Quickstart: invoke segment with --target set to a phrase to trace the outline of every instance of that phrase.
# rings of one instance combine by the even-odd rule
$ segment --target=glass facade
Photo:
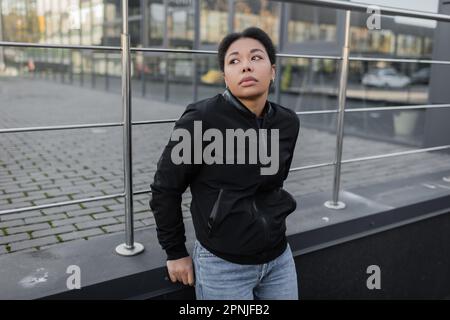
[[[338,16],[343,13],[336,10],[296,4],[286,4],[265,0],[217,0],[198,0],[198,19],[195,14],[196,0],[135,0],[129,2],[130,28],[132,46],[161,46],[171,48],[192,48],[195,41],[195,24],[199,22],[199,46],[216,47],[223,35],[231,31],[240,31],[249,26],[258,26],[267,32],[278,47],[282,47],[280,36],[282,5],[286,13],[286,30],[285,41],[292,44],[323,43],[337,42],[338,29],[340,25]],[[121,21],[120,0],[2,0],[3,41],[35,42],[59,44],[104,45],[120,45]],[[366,15],[361,13],[352,13],[351,52],[357,54],[371,54],[407,57],[429,57],[432,50],[433,28],[407,27],[397,23],[391,18],[383,17],[383,29],[378,31],[368,30],[365,24]]]
[[[294,4],[290,6],[288,24],[288,41],[292,43],[298,43],[312,41],[322,41],[331,42],[336,40],[337,10]]]
[[[165,15],[165,11],[164,4],[162,0],[152,1],[147,3],[148,11],[147,16],[150,21],[147,24],[147,33],[148,35],[146,40],[150,46],[159,46],[163,45],[164,30],[165,20],[166,22]]]
[[[271,38],[276,46],[279,46],[279,33],[280,19],[279,21],[281,4],[280,3],[266,0],[236,0],[234,7],[234,31],[241,31],[250,26],[257,26],[264,30]]]
[[[229,14],[229,0],[220,0],[216,1],[212,0],[205,0],[200,2],[200,40],[202,44],[207,45],[217,45],[220,41],[222,36],[229,32],[228,18]]]

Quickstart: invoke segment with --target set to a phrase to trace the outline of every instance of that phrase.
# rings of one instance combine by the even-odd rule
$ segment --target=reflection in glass
[[[200,5],[200,38],[202,44],[210,44],[217,45],[220,41],[224,35],[228,33],[228,0],[221,0],[217,1],[211,0],[201,0]]]
[[[280,3],[266,0],[236,0],[235,5],[234,30],[241,31],[248,27],[256,26],[264,30],[269,35],[276,46],[279,46],[279,29]]]
[[[350,47],[352,53],[368,55],[372,56],[379,55],[393,57],[430,59],[432,51],[432,41],[436,27],[434,24],[406,24],[404,20],[393,17],[385,16],[381,16],[380,24],[382,28],[379,30],[375,29],[369,30],[366,25],[367,15],[362,13],[352,12]]]
[[[167,7],[167,28],[169,44],[169,47],[173,47],[175,48],[179,47],[192,48],[193,44],[194,36],[194,5],[193,1],[179,1],[181,2],[170,1]]]
[[[298,4],[290,4],[289,8],[288,33],[288,41],[291,43],[299,43],[309,41],[323,41],[330,42],[336,40],[336,33],[337,11],[333,9],[329,9],[320,7],[316,7]]]
[[[164,11],[164,6],[162,0],[155,0],[148,3],[149,8],[148,17],[149,20],[148,25],[148,42],[150,46],[158,46],[163,44],[164,20],[165,22]]]
[[[311,59],[297,58],[283,58],[281,61],[281,74],[280,89],[283,94],[281,100],[289,104],[292,109],[296,111],[304,111],[330,109],[335,109],[337,105],[336,92],[337,94],[338,63],[334,60]]]

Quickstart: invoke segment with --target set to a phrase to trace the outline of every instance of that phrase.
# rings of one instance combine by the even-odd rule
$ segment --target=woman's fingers
[[[191,268],[188,272],[188,284],[191,286],[193,286],[195,282],[194,273],[193,269]]]
[[[192,259],[189,257],[185,257],[180,259],[167,261],[167,266],[170,278],[172,282],[177,282],[177,281],[181,282],[185,285],[194,285],[194,277]]]
[[[181,276],[182,277],[182,281],[184,285],[188,285],[188,270],[183,270],[183,272]]]
[[[169,271],[169,276],[171,281],[174,283],[178,280],[177,279],[176,275],[172,272]]]

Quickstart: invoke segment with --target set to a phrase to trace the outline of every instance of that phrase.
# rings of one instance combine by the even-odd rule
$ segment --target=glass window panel
[[[266,32],[271,38],[275,46],[279,46],[279,20],[281,4],[280,3],[264,0],[246,0],[248,1],[239,0],[235,2],[234,30],[241,31],[250,26],[257,26]]]
[[[148,23],[148,41],[150,46],[158,46],[162,45],[163,41],[164,24],[165,20],[164,15],[164,6],[162,0],[153,0],[148,3],[149,9],[148,7],[149,12],[148,17],[149,22]]]
[[[229,31],[228,26],[228,0],[221,0],[217,1],[211,0],[202,0],[200,3],[200,38],[202,44],[210,44],[217,45],[223,37]]]
[[[322,41],[331,42],[336,41],[337,10],[298,4],[290,4],[289,7],[288,33],[287,38],[290,43],[298,43],[310,41]]]
[[[182,1],[178,2],[172,1],[168,3],[167,14],[167,26],[169,41],[169,47],[183,47],[192,48],[193,44],[194,34],[194,3],[191,1]]]

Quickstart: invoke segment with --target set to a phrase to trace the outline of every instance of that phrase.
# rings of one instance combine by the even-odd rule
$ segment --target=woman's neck
[[[259,118],[262,114],[267,100],[268,94],[267,92],[255,98],[250,98],[248,99],[236,97],[237,98],[241,101],[241,103],[245,106]]]

